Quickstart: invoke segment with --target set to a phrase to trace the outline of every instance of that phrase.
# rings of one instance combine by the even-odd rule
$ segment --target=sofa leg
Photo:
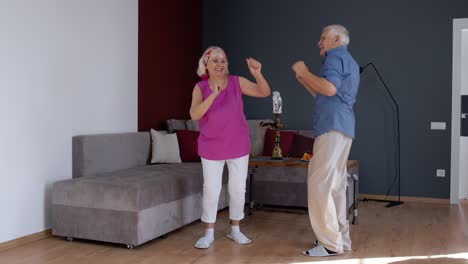
[[[353,225],[357,225],[358,223],[358,218],[359,220],[358,215],[358,210],[356,209],[354,209],[353,215],[353,219],[352,223]]]
[[[73,240],[73,237],[66,237],[66,240],[70,242],[74,241]]]
[[[165,239],[169,236],[167,234],[165,234],[159,237],[162,239]]]
[[[127,249],[132,250],[134,249],[134,246],[133,245],[127,244]]]

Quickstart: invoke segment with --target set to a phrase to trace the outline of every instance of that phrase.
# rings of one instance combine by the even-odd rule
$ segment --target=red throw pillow
[[[176,130],[180,153],[180,155],[182,162],[196,161],[200,161],[201,160],[198,154],[198,143],[199,131],[181,130]]]
[[[280,145],[282,152],[283,157],[287,157],[289,154],[291,150],[295,132],[293,131],[280,131]],[[261,155],[266,156],[271,156],[273,151],[274,145],[275,131],[271,129],[267,129],[265,135],[263,154]]]
[[[294,140],[292,146],[291,152],[290,153],[290,157],[294,157],[301,158],[306,151],[307,153],[312,154],[313,152],[313,147],[315,139],[298,134],[294,134]]]

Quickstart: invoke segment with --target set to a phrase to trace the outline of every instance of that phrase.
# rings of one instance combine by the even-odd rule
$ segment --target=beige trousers
[[[310,221],[314,232],[318,240],[328,249],[337,252],[342,252],[344,245],[351,248],[351,242],[349,232],[349,224],[346,218],[347,211],[346,206],[347,162],[352,143],[352,139],[339,132],[332,130],[316,138],[314,145],[313,156],[310,161],[308,169],[308,208]]]

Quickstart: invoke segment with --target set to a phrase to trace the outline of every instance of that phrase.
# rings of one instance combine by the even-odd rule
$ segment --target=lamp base
[[[405,202],[399,201],[382,200],[380,199],[373,199],[363,198],[362,201],[365,202],[369,201],[382,202],[388,203],[385,207],[389,208],[397,206],[402,204]]]
[[[391,201],[385,206],[388,208],[400,205],[404,203],[405,202],[397,201]]]

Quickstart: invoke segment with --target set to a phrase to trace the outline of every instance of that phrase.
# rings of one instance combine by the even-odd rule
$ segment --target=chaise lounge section
[[[200,219],[203,177],[200,162],[189,162],[174,164],[165,164],[147,165],[150,154],[150,133],[140,133],[130,133],[78,136],[73,138],[73,179],[58,182],[54,184],[52,192],[52,230],[54,235],[72,238],[78,238],[126,244],[130,249]],[[218,209],[222,209],[228,206],[227,179],[225,174]]]

